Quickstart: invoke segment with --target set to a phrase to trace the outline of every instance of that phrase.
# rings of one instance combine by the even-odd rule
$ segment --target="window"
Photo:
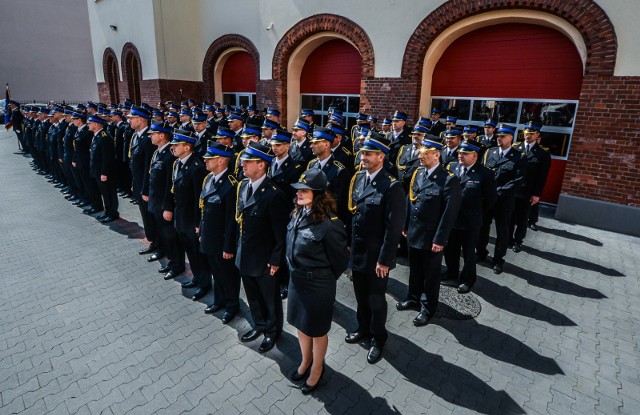
[[[490,118],[500,122],[515,125],[518,129],[516,142],[522,141],[523,137],[522,129],[527,122],[533,120],[540,120],[543,126],[541,144],[548,148],[553,158],[566,160],[568,156],[571,138],[573,131],[578,101],[566,100],[515,99],[490,97],[485,98],[465,97],[433,97],[431,103],[432,108],[439,108],[442,112],[442,118],[450,115],[458,117],[458,124],[463,125],[471,124],[481,126],[484,121]]]
[[[325,94],[321,95],[307,94],[301,94],[301,107],[311,109],[315,112],[314,121],[317,125],[324,125],[328,122],[327,111],[330,106],[336,106],[343,109],[344,122],[346,131],[349,131],[352,125],[355,125],[360,106],[360,95],[337,95]]]
[[[248,92],[244,93],[223,93],[223,100],[222,105],[229,105],[235,108],[237,106],[244,105],[246,106],[254,104],[256,101],[256,94]]]

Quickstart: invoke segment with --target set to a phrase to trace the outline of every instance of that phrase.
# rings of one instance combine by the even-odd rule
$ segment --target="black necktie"
[[[467,167],[464,167],[463,169],[462,176],[465,176],[466,175],[468,170],[467,171]]]
[[[528,143],[526,146],[526,154],[530,154],[529,153],[531,149],[530,145]]]
[[[368,175],[366,175],[365,184],[364,188],[366,189],[369,185],[371,180],[370,181],[370,176]]]
[[[275,162],[274,171],[274,173],[277,173],[279,169],[279,163],[277,162]]]
[[[504,155],[504,154],[501,150],[500,153],[500,157],[498,158],[502,159]]]
[[[246,200],[249,201],[253,194],[253,188],[251,184],[248,184],[247,194],[246,196]]]

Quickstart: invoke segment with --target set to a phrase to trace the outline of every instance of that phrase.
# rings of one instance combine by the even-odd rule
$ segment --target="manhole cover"
[[[472,293],[460,294],[457,292],[457,288],[445,285],[441,285],[438,309],[436,313],[436,317],[458,320],[463,320],[477,317],[481,311],[481,305],[477,298]]]

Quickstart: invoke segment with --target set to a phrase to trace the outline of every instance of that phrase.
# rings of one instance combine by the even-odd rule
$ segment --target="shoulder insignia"
[[[333,161],[334,165],[335,165],[340,169],[345,169],[345,166],[343,164],[336,160]]]
[[[455,176],[451,171],[447,171],[448,175],[451,177]]]
[[[319,158],[315,158],[311,160],[310,160],[307,166],[307,169],[311,168],[312,164],[314,164],[318,159]]]
[[[228,178],[232,185],[235,186],[239,183],[238,182],[236,178],[232,175],[229,175]]]
[[[296,170],[298,168],[300,168],[300,164],[299,164],[295,165]]]
[[[332,214],[330,214],[329,217],[330,220],[333,221],[337,220],[339,218],[336,215]]]
[[[539,147],[548,152],[550,151],[548,147],[543,146],[539,144],[538,143]]]
[[[347,148],[343,147],[342,146],[342,150],[348,155],[351,155],[351,153]]]

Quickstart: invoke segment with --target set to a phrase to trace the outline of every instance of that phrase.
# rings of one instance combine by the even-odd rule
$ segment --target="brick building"
[[[640,185],[638,136],[640,121],[640,32],[634,19],[640,12],[640,3],[629,0],[430,0],[351,2],[332,0],[312,3],[281,0],[266,2],[239,0],[232,2],[193,0],[181,2],[166,0],[88,0],[92,44],[100,100],[113,103],[126,97],[155,104],[161,100],[215,100],[233,105],[254,103],[259,107],[276,106],[283,112],[283,123],[292,125],[301,107],[313,108],[321,121],[331,103],[344,105],[350,122],[361,109],[382,118],[398,108],[407,112],[413,121],[436,106],[457,117],[460,124],[480,124],[489,116],[520,126],[533,116],[545,120],[543,144],[553,151],[552,170],[543,199],[557,205],[556,215],[559,219],[640,235]]]

